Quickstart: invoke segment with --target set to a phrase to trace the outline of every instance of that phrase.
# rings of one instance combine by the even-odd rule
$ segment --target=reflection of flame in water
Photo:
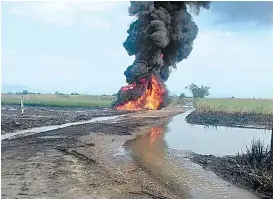
[[[167,144],[164,138],[164,135],[166,131],[166,124],[163,124],[152,128],[146,133],[151,133],[145,136],[141,136],[129,143],[128,147],[131,149],[132,155],[137,162],[155,178],[163,182],[168,182],[167,186],[180,198],[195,199],[193,198],[212,199],[220,199],[224,198],[229,199],[258,199],[252,193],[236,188],[214,175],[210,172],[202,169],[193,163],[187,158],[178,157],[174,154],[166,154]],[[178,155],[189,155],[186,153],[178,153]]]
[[[160,127],[155,127],[151,128],[150,133],[150,145],[152,145],[158,135],[158,134],[162,134],[164,129],[163,128],[162,126],[158,126]]]
[[[130,148],[139,155],[141,155],[143,159],[144,160],[148,162],[153,161],[159,157],[163,157],[165,154],[165,149],[167,148],[166,143],[163,137],[166,130],[166,123],[151,128],[147,131],[145,135],[141,136],[139,136],[136,140],[127,142],[128,145],[130,142]]]

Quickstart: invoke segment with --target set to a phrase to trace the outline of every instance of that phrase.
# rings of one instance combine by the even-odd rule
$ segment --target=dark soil
[[[135,164],[133,160],[128,157],[120,157],[116,155],[118,149],[126,140],[134,138],[136,134],[154,125],[168,122],[171,116],[184,112],[175,110],[172,114],[167,112],[163,118],[162,113],[152,112],[154,117],[149,116],[150,113],[141,114],[140,112],[124,117],[120,117],[119,120],[109,120],[57,129],[41,133],[17,137],[13,139],[6,139],[1,141],[1,176],[2,180],[1,189],[1,198],[16,198],[20,199],[31,198],[65,198],[69,199],[76,198],[114,198],[118,199],[123,198],[147,199],[160,198],[178,198],[163,184],[155,180]]]
[[[221,111],[199,111],[195,110],[186,117],[187,122],[189,123],[203,125],[223,126],[236,127],[247,127],[266,128],[271,129],[273,125],[273,114],[251,113],[246,113],[236,112],[232,113]]]
[[[112,109],[94,109],[72,108],[66,107],[62,108],[58,107],[45,107],[31,106],[25,107],[24,114],[25,115],[21,115],[21,111],[19,106],[14,105],[14,106],[3,105],[1,112],[1,129],[2,134],[35,127],[54,125],[58,125],[66,123],[73,122],[89,120],[96,117],[107,116],[121,115],[122,114],[128,113],[131,111],[119,111]]]
[[[260,198],[265,199],[273,199],[273,194],[273,163],[269,161],[265,162],[260,166],[248,163],[244,160],[247,159],[242,155],[232,156],[218,157],[211,155],[206,155],[194,154],[191,158],[192,161],[199,164],[204,168],[212,171],[222,178],[238,186],[252,191],[256,193]]]

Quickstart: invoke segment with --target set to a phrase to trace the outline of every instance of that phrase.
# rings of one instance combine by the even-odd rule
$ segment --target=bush
[[[244,154],[247,162],[251,165],[254,165],[260,167],[263,163],[267,162],[267,160],[269,153],[269,147],[265,145],[262,141],[253,139],[250,145],[251,146],[246,146],[246,153]]]

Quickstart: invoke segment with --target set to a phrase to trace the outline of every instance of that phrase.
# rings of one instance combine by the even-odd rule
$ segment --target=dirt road
[[[118,155],[120,146],[127,140],[132,139],[146,129],[154,125],[168,122],[171,117],[185,111],[181,108],[177,109],[165,109],[158,111],[144,111],[140,113],[132,113],[122,118],[118,121],[113,120],[73,126],[9,140],[10,139],[2,140],[2,198],[112,198],[178,198],[173,194],[163,184],[154,180],[145,172],[129,157],[125,158]]]

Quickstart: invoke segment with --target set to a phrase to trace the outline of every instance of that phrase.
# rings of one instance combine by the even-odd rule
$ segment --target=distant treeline
[[[52,94],[57,95],[82,95],[89,96],[89,94],[82,94],[78,93],[74,92],[76,93],[73,92],[69,94],[70,93],[64,93],[57,91],[53,93],[45,93],[35,92],[31,92],[27,90],[23,90],[22,92],[9,92],[3,93],[1,94],[20,95],[35,95],[33,94],[42,95],[48,95]],[[103,94],[99,96],[116,96],[116,93],[111,95]],[[91,94],[90,96],[92,96]]]

